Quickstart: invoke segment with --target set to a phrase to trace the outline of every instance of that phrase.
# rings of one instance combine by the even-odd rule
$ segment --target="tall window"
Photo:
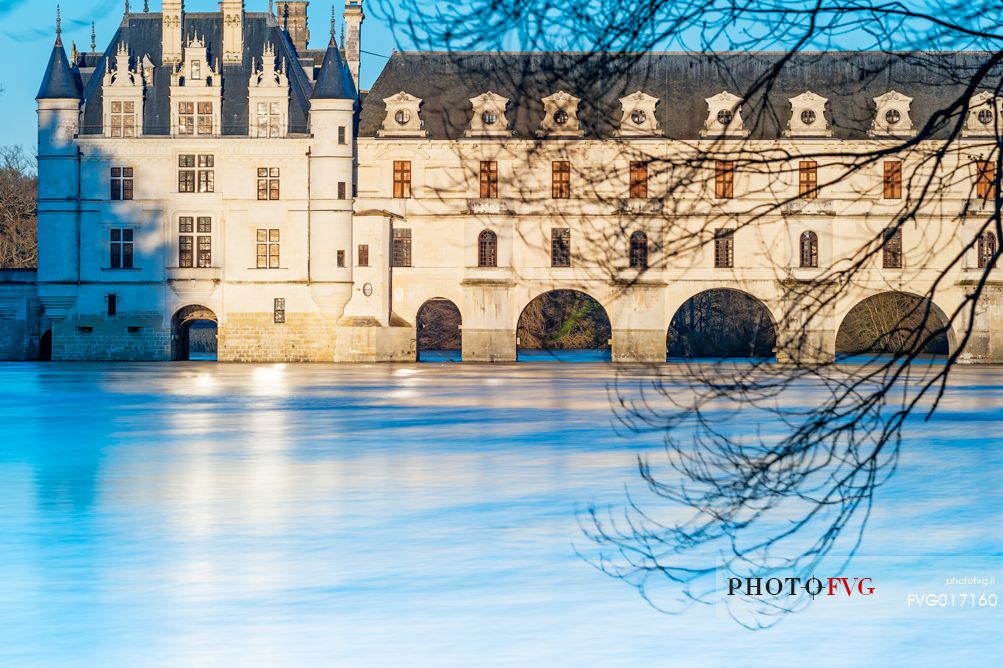
[[[257,168],[257,200],[280,200],[280,169],[274,167],[270,168]]]
[[[980,160],[977,164],[976,192],[978,197],[983,200],[994,199],[996,195],[996,167],[995,162]]]
[[[883,197],[886,199],[902,199],[902,161],[884,161]]]
[[[498,197],[498,166],[496,161],[480,161],[480,198],[485,199]]]
[[[490,230],[484,230],[479,234],[478,241],[478,267],[497,267],[497,237],[496,233]]]
[[[195,218],[182,215],[179,219],[179,267],[184,268],[207,268],[212,266],[212,240],[211,236],[212,228],[211,217],[201,217]]]
[[[338,250],[336,253],[336,259],[337,267],[342,268],[346,267],[345,258],[345,250]]]
[[[571,187],[570,182],[571,170],[569,161],[552,161],[552,198],[557,199],[569,199],[571,195]]]
[[[339,182],[337,188],[337,196],[339,200],[343,200],[347,198],[347,190],[345,182]]]
[[[133,200],[134,188],[134,171],[132,167],[111,167],[110,190],[110,196],[112,200]]]
[[[714,244],[714,266],[717,268],[730,268],[734,266],[734,230],[726,229],[720,229],[715,231]]]
[[[111,104],[111,136],[119,138],[130,138],[136,136],[135,102],[131,101],[113,101]]]
[[[647,269],[648,265],[648,241],[647,234],[642,231],[635,231],[630,238],[629,261],[631,268],[640,269]]]
[[[397,267],[408,267],[412,266],[412,241],[410,228],[395,228],[393,231],[392,266]]]
[[[213,135],[213,103],[209,102],[197,102],[197,108],[198,112],[197,119],[197,127],[199,135]]]
[[[552,228],[551,252],[552,260],[552,267],[571,267],[571,231],[567,228]]]
[[[339,126],[338,131],[338,142],[341,146],[347,144],[347,130],[345,126]]]
[[[715,197],[718,199],[732,199],[734,196],[734,175],[735,163],[732,161],[717,161],[715,165]]]
[[[412,193],[412,170],[410,161],[394,161],[393,166],[393,198],[410,198]]]
[[[648,173],[647,164],[643,162],[630,162],[629,187],[629,198],[634,199],[644,199],[648,197]]]
[[[978,268],[983,269],[987,268],[990,264],[997,251],[997,242],[996,235],[990,231],[986,231],[979,237],[978,246]]]
[[[195,127],[195,102],[178,102],[178,135],[193,135]]]
[[[276,229],[257,229],[256,234],[256,266],[261,269],[268,268],[280,268],[280,230]]]
[[[134,234],[133,229],[129,228],[110,229],[110,269],[133,269],[134,247]]]
[[[214,156],[210,154],[181,154],[179,158],[178,188],[180,193],[214,193]]]
[[[800,161],[799,168],[799,196],[804,199],[816,199],[818,194],[817,162],[813,161]]]
[[[898,269],[903,267],[903,256],[902,233],[901,228],[893,229],[885,230],[883,234],[885,243],[883,249],[883,268],[889,269]]]
[[[256,136],[259,138],[275,138],[280,137],[280,131],[281,115],[279,102],[258,102],[256,106],[257,117],[256,121]]]
[[[803,268],[818,268],[818,239],[817,234],[812,231],[804,231],[800,237],[800,266]]]
[[[369,246],[366,244],[360,244],[358,247],[358,267],[369,267]]]

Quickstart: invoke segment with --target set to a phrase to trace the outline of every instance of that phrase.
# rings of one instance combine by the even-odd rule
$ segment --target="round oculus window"
[[[559,109],[554,113],[553,118],[554,122],[559,125],[565,125],[569,120],[569,116],[567,112],[563,109]]]
[[[496,113],[489,111],[484,111],[481,116],[482,122],[486,125],[490,126],[496,124],[498,119]]]
[[[901,114],[899,110],[895,109],[891,109],[885,112],[885,119],[886,123],[890,126],[897,125],[901,120]]]
[[[990,125],[993,121],[993,114],[992,110],[988,109],[983,109],[978,112],[977,117],[978,121],[984,125]]]
[[[734,117],[733,112],[727,109],[723,109],[718,112],[716,117],[717,121],[720,125],[726,126],[730,125]]]
[[[634,110],[631,114],[630,118],[634,124],[639,126],[645,124],[647,117],[646,113],[642,110]]]
[[[407,124],[411,119],[411,115],[409,111],[401,109],[397,111],[394,117],[397,124],[402,126]]]
[[[805,110],[801,112],[800,118],[801,122],[806,126],[810,126],[814,124],[817,119],[816,114],[813,110]]]

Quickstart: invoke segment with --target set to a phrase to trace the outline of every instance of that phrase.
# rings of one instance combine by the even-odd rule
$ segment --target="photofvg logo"
[[[807,595],[813,598],[819,596],[851,598],[852,597],[864,597],[874,595],[876,591],[872,578],[844,577],[831,577],[827,578],[773,577],[768,578],[756,577],[748,578],[730,577],[727,581],[727,595],[757,598],[763,597],[792,596],[800,596]]]

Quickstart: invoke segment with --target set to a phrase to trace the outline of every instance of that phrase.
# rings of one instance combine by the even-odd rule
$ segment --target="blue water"
[[[686,666],[997,666],[1003,646],[1000,610],[910,610],[904,604],[906,593],[944,590],[944,575],[1003,575],[1003,429],[1003,368],[958,368],[943,406],[932,420],[908,423],[899,471],[879,492],[858,560],[848,574],[875,577],[881,595],[863,602],[819,603],[765,631],[746,631],[717,607],[697,607],[675,617],[657,613],[633,589],[598,572],[574,551],[591,549],[578,528],[576,512],[590,502],[623,506],[625,489],[644,497],[634,464],[637,454],[661,452],[661,433],[623,434],[610,416],[612,370],[609,365],[235,365],[192,362],[183,364],[0,364],[0,490],[0,666]],[[620,370],[615,386],[630,394],[644,370]]]

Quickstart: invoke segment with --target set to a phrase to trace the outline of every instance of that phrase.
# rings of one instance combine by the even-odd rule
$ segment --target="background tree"
[[[37,178],[34,159],[27,155],[21,146],[0,148],[0,268],[35,268],[37,264]]]

